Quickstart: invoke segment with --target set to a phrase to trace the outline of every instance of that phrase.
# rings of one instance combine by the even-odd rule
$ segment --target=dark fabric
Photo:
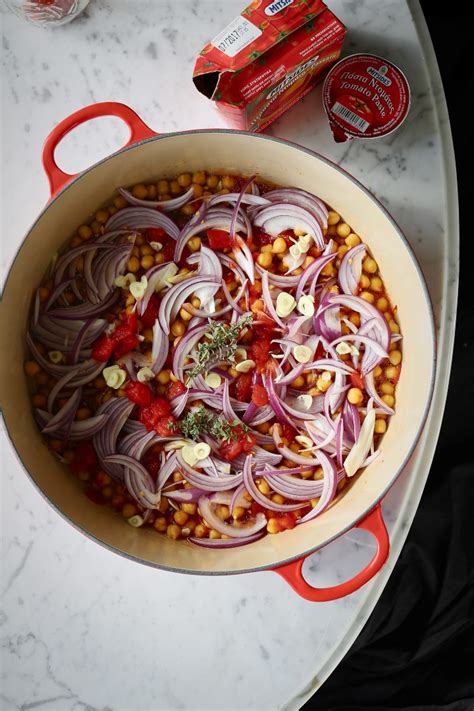
[[[462,4],[452,13],[431,3],[422,2],[439,62],[446,94],[455,144],[461,212],[461,279],[455,348],[448,400],[439,441],[426,488],[402,553],[383,594],[357,641],[330,678],[304,707],[305,711],[474,711],[474,325],[474,308],[472,270],[472,127],[466,121],[466,96],[473,96],[472,64],[470,34],[473,23],[473,12]]]

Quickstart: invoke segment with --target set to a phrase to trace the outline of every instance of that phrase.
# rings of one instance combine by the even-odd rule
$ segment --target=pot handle
[[[52,197],[76,176],[66,173],[59,168],[54,157],[55,150],[62,138],[74,128],[92,119],[105,116],[115,116],[123,120],[130,130],[130,136],[124,147],[145,139],[159,135],[150,129],[133,110],[124,104],[116,102],[100,102],[85,107],[73,113],[61,121],[50,133],[44,142],[42,157],[43,165],[49,181]]]
[[[368,565],[351,579],[338,585],[326,588],[316,588],[308,584],[302,575],[302,566],[307,556],[283,565],[272,570],[282,576],[298,595],[311,602],[324,602],[342,598],[356,591],[378,573],[388,558],[390,547],[390,541],[383,517],[380,504],[378,504],[368,515],[357,524],[355,528],[361,528],[372,534],[377,542],[377,549],[374,556]]]

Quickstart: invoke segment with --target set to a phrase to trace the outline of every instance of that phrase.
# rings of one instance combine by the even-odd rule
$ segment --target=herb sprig
[[[237,347],[237,341],[243,329],[249,326],[253,320],[253,314],[246,314],[239,319],[236,323],[231,325],[222,322],[210,320],[209,325],[209,331],[206,335],[208,341],[199,344],[195,358],[196,364],[187,374],[188,379],[187,384],[189,385],[196,376],[221,361],[234,362],[234,358]]]
[[[226,420],[222,415],[217,416],[209,411],[203,405],[193,410],[189,411],[184,419],[180,423],[181,432],[187,437],[195,441],[199,440],[203,434],[208,434],[220,441],[228,441],[240,439],[243,433],[248,433],[251,428],[237,420],[231,421]]]

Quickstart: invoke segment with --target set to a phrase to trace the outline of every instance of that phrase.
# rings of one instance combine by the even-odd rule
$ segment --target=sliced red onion
[[[269,403],[273,410],[277,419],[280,423],[289,425],[290,427],[295,428],[295,422],[290,418],[282,404],[275,390],[272,375],[267,371],[264,378],[264,384],[268,394]]]
[[[287,276],[268,272],[269,282],[283,289],[287,290],[297,286],[301,276]],[[256,268],[257,272],[262,275],[265,270],[257,264]]]
[[[318,458],[321,452],[318,452],[317,457],[313,458],[309,457],[304,457],[292,451],[289,447],[285,447],[282,442],[278,426],[273,426],[273,437],[278,450],[283,457],[291,461],[309,468],[313,466],[320,466],[320,461]]]
[[[317,415],[314,421],[305,422],[305,427],[310,437],[315,443],[315,450],[324,449],[331,453],[335,452],[335,447],[332,443],[335,438],[335,430],[324,415]]]
[[[194,192],[193,186],[191,187],[182,195],[171,199],[159,201],[146,200],[137,198],[129,191],[122,187],[118,187],[118,191],[131,205],[162,210],[165,212],[171,212],[180,208],[193,198]]]
[[[222,476],[218,478],[211,477],[196,470],[189,466],[184,460],[179,449],[176,454],[177,464],[182,471],[186,480],[191,484],[206,491],[222,491],[235,488],[241,484],[243,479],[242,474],[237,474],[230,476]]]
[[[176,501],[181,502],[198,502],[201,496],[202,496],[206,493],[198,488],[192,487],[194,488],[188,489],[168,491],[162,491],[163,496]]]
[[[255,284],[255,267],[252,254],[248,246],[243,239],[236,235],[235,244],[233,251],[234,258],[247,276],[251,284]]]
[[[273,410],[270,405],[266,405],[258,410],[258,414],[254,417],[252,419],[249,424],[253,427],[255,427],[260,424],[262,424],[273,418],[274,415]]]
[[[69,430],[61,433],[62,437],[66,440],[73,441],[78,441],[91,438],[105,426],[107,419],[105,415],[96,415],[84,420],[73,422]]]
[[[267,509],[280,512],[285,512],[294,511],[302,508],[302,503],[290,504],[277,504],[260,492],[253,479],[252,468],[252,456],[248,455],[245,460],[245,463],[243,469],[243,482],[247,491],[255,501]]]
[[[75,373],[74,371],[71,371],[58,380],[51,390],[48,397],[47,404],[47,409],[49,413],[52,413],[53,406],[56,399],[59,394],[73,377],[74,377]]]
[[[112,398],[100,406],[97,411],[99,415],[103,414],[107,416],[107,420],[106,425],[93,437],[93,444],[101,466],[116,479],[122,479],[123,475],[123,470],[120,466],[106,463],[105,458],[115,453],[116,451],[118,437],[133,409],[134,403],[125,398]]]
[[[316,287],[316,282],[323,268],[337,256],[337,253],[333,253],[325,256],[320,256],[305,269],[299,278],[295,298],[297,302],[304,293],[306,285],[310,279],[313,280],[313,284],[309,293],[313,295]]]
[[[283,328],[285,328],[285,324],[278,315],[276,311],[270,291],[269,286],[268,272],[264,271],[262,274],[262,294],[265,305],[272,319],[279,325]]]
[[[172,239],[177,240],[179,235],[179,229],[172,220],[162,213],[156,210],[144,207],[132,207],[125,208],[115,213],[107,222],[105,226],[106,233],[120,229],[138,230],[152,228],[162,228]]]
[[[248,281],[249,280],[245,279],[244,280],[241,287],[235,297],[235,298],[231,295],[226,283],[225,280],[222,280],[222,288],[225,297],[228,303],[237,314],[242,315],[244,310],[239,306],[239,302],[246,292]]]
[[[108,324],[107,320],[99,319],[96,320],[90,319],[85,321],[83,326],[79,331],[76,338],[73,343],[69,355],[69,363],[76,364],[79,358],[81,349],[86,340],[88,331],[93,328],[93,339],[90,341],[97,339],[100,334],[104,331]]]
[[[147,271],[145,275],[147,280],[147,285],[144,296],[137,304],[137,315],[142,316],[146,310],[152,295],[155,293],[156,289],[164,274],[169,268],[172,263],[168,261],[162,264],[154,266]],[[170,287],[170,284],[166,285]]]
[[[342,469],[343,461],[343,449],[344,427],[344,421],[341,414],[337,417],[336,426],[336,459],[338,467]]]
[[[120,293],[118,289],[114,289],[104,300],[97,304],[92,304],[88,302],[74,306],[69,306],[58,309],[55,309],[49,312],[50,316],[54,316],[60,319],[69,320],[75,320],[86,319],[102,315],[112,307],[118,300],[120,296]]]
[[[198,274],[202,277],[210,277],[219,282],[222,280],[222,267],[218,257],[213,251],[206,246],[202,245],[200,251],[189,256],[187,261],[191,264],[199,262]],[[212,310],[214,306],[214,298],[215,290],[207,286],[196,290],[195,296],[200,299],[201,305],[200,307],[203,311],[207,309]]]
[[[364,380],[365,388],[368,394],[373,400],[380,409],[385,413],[391,416],[395,414],[395,410],[386,404],[378,393],[374,381],[374,377],[373,372],[370,372],[365,375]]]
[[[356,334],[351,334],[340,336],[338,338],[331,342],[331,346],[334,347],[339,343],[344,342],[359,342],[363,344],[367,347],[373,350],[376,355],[381,359],[388,358],[388,354],[386,350],[374,339],[367,336],[360,335],[360,331]]]
[[[322,452],[318,452],[321,459],[321,464],[324,473],[323,484],[323,488],[319,502],[311,511],[297,521],[297,525],[299,525],[313,519],[325,511],[335,496],[337,491],[338,477],[336,466],[333,461]]]
[[[349,375],[355,372],[354,368],[347,363],[343,361],[329,358],[324,358],[316,360],[312,363],[305,365],[306,369],[311,370],[325,370],[346,375]]]
[[[246,193],[239,193],[236,192],[219,195],[213,195],[208,202],[209,206],[214,206],[223,203],[235,203],[240,198],[240,204],[249,205],[253,207],[259,207],[269,205],[270,201],[265,198],[258,195]]]
[[[49,434],[57,432],[66,428],[71,424],[74,419],[76,412],[82,397],[82,389],[78,387],[72,394],[56,414],[49,420],[47,425],[43,429],[43,433]]]
[[[173,286],[164,296],[161,301],[159,309],[159,317],[160,325],[165,334],[169,335],[171,321],[175,319],[182,306],[198,287],[205,285],[214,289],[214,293],[219,289],[219,283],[211,277],[201,277],[197,276],[188,279]]]
[[[156,319],[153,328],[152,359],[152,363],[151,368],[154,373],[158,373],[163,367],[165,365],[169,350],[169,340],[161,328],[158,318]]]
[[[34,342],[29,333],[27,333],[26,338],[27,343],[34,358],[42,368],[50,375],[60,378],[67,373],[74,372],[74,376],[69,383],[70,386],[78,386],[88,383],[100,374],[103,368],[104,363],[99,363],[92,359],[84,362],[79,365],[56,365],[45,359],[35,346]]]
[[[296,188],[280,188],[267,192],[264,199],[274,202],[285,202],[302,207],[309,211],[318,221],[322,229],[327,227],[328,207],[318,198],[309,192]]]
[[[212,228],[222,229],[230,232],[230,228],[232,217],[232,210],[219,210],[218,208],[209,210],[203,221],[198,223],[191,219],[183,228],[179,234],[176,245],[174,257],[174,261],[177,262],[181,259],[182,253],[187,242],[190,238],[199,234]],[[245,231],[245,225],[240,222],[237,226],[239,230]]]
[[[342,416],[344,423],[344,429],[347,437],[351,442],[352,444],[358,439],[360,431],[360,418],[358,408],[346,399],[343,406],[342,412]]]
[[[233,548],[249,544],[258,540],[264,536],[265,532],[261,530],[255,534],[240,538],[217,539],[190,537],[187,540],[202,547],[208,548],[221,549]]]
[[[246,278],[244,273],[235,261],[229,255],[222,253],[216,252],[217,255],[222,265],[226,267],[236,276],[237,276],[242,284]]]
[[[366,249],[365,244],[359,244],[347,252],[341,261],[338,273],[338,279],[340,287],[345,294],[349,294],[356,295],[362,272],[362,261],[365,255]]]
[[[56,263],[54,275],[54,284],[59,285],[69,265],[78,257],[88,252],[94,253],[98,249],[105,249],[109,248],[109,245],[99,244],[95,241],[92,241],[71,249],[61,256]]]
[[[307,364],[299,364],[286,374],[287,375],[278,376],[275,381],[279,385],[288,385],[294,380],[302,374],[307,367]]]
[[[293,204],[289,204],[284,202],[278,202],[259,210],[254,220],[254,225],[262,228],[266,233],[276,237],[283,232],[289,229],[302,229],[313,237],[319,249],[324,249],[325,243],[320,224],[313,214],[306,209]]]
[[[124,482],[129,492],[142,507],[152,509],[157,508],[161,498],[161,494],[154,492],[155,487],[153,481],[145,467],[139,462],[130,456],[114,454],[107,457],[104,460],[106,464],[115,464],[124,467]]]
[[[184,361],[199,342],[203,336],[209,329],[208,323],[204,324],[200,324],[188,330],[178,343],[174,351],[173,356],[172,370],[178,379],[184,382]]]

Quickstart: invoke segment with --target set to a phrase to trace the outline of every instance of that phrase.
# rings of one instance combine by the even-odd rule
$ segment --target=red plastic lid
[[[399,68],[387,60],[372,54],[355,54],[341,60],[329,71],[323,86],[323,102],[336,143],[352,138],[376,138],[386,135],[399,127],[406,117],[410,103],[410,90],[406,77]]]

